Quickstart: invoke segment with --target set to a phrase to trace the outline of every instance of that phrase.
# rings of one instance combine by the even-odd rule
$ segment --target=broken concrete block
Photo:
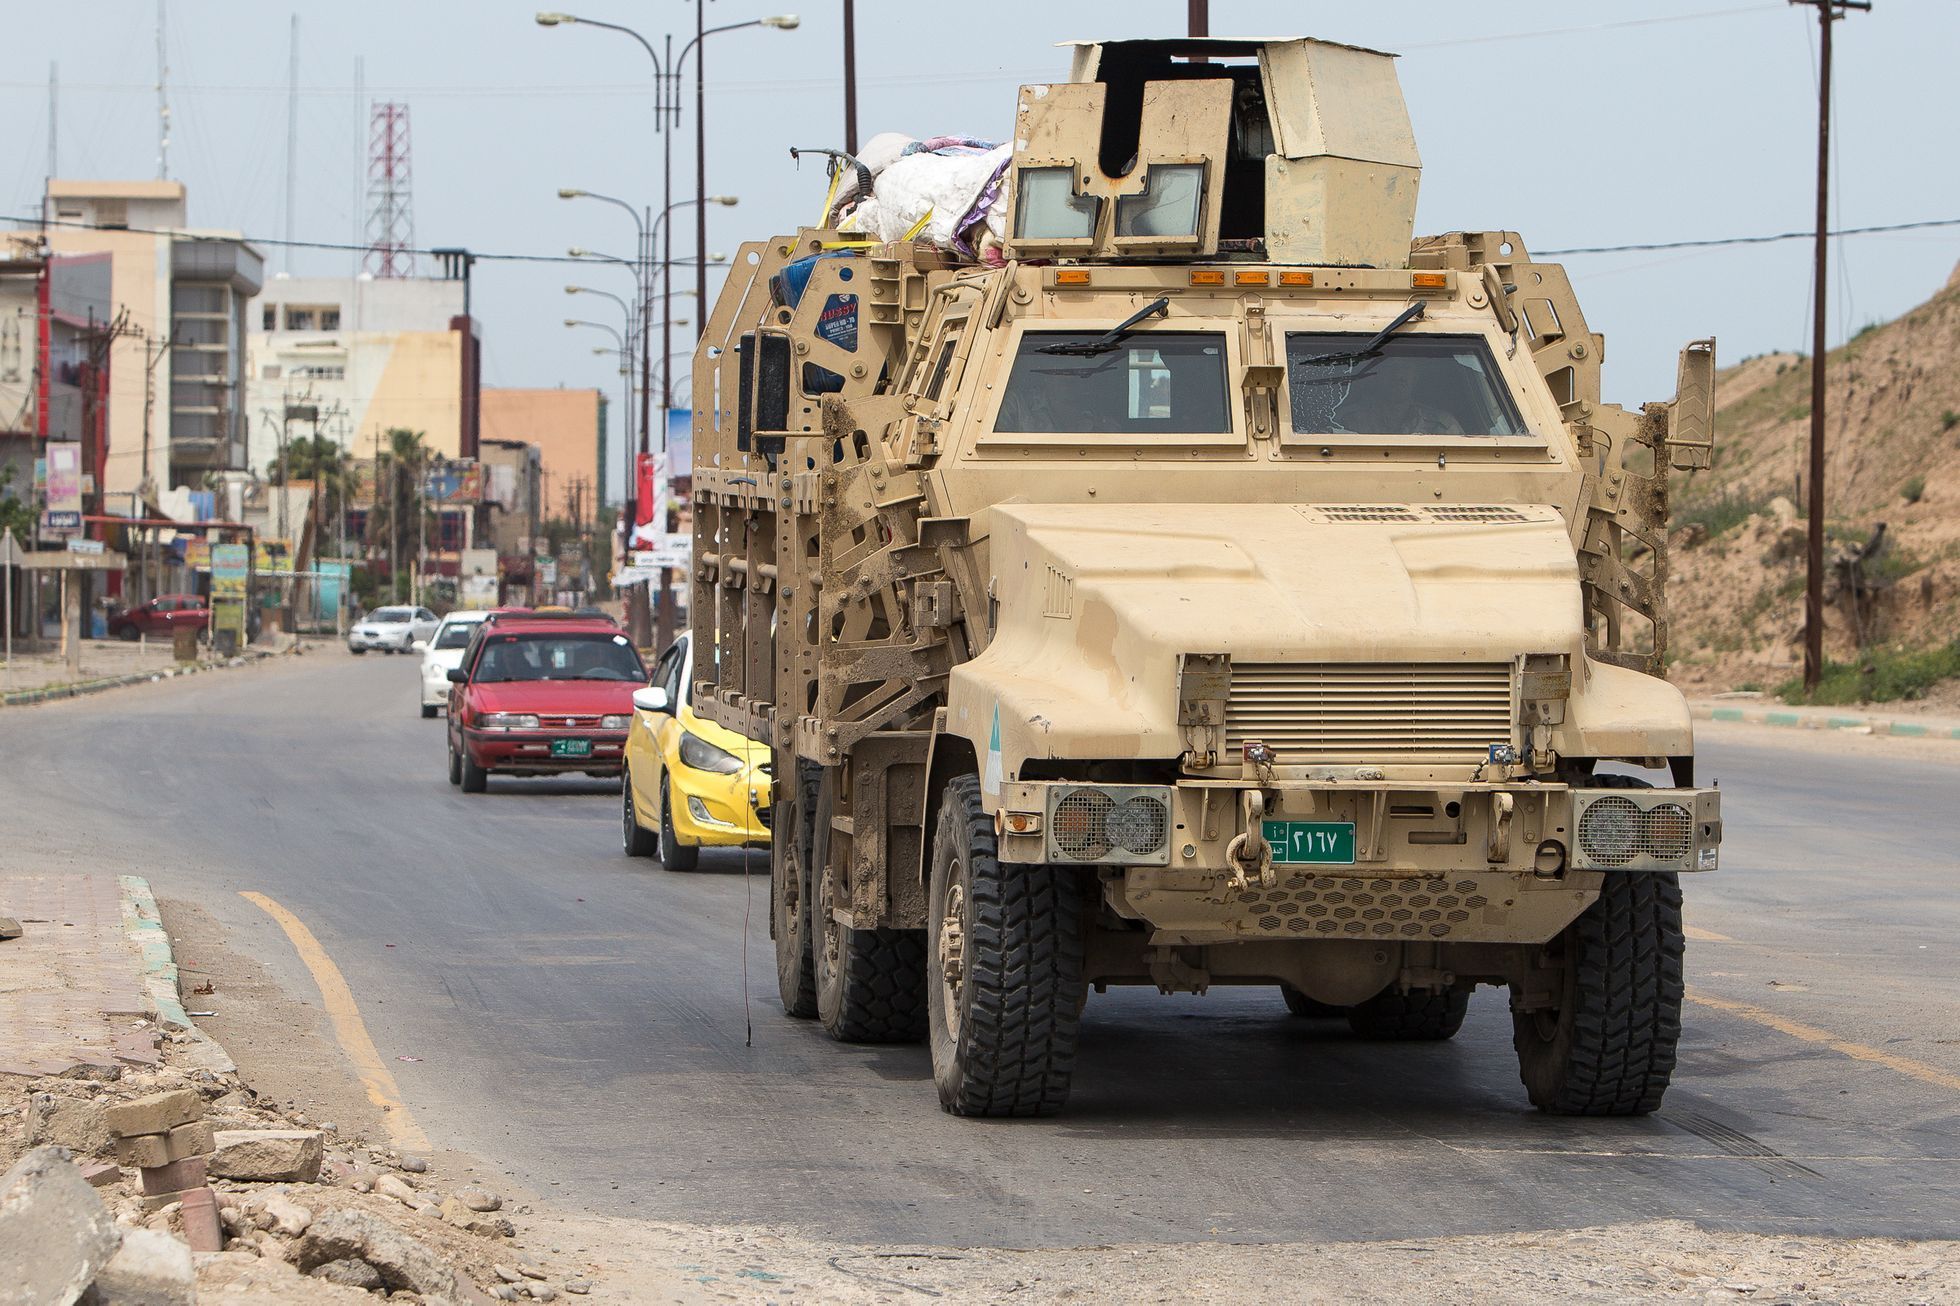
[[[453,1298],[461,1296],[457,1276],[432,1251],[379,1217],[362,1211],[328,1211],[315,1219],[308,1231],[290,1246],[290,1260],[304,1272],[333,1261],[355,1258],[365,1261],[377,1271],[388,1288]]]
[[[209,1158],[208,1166],[210,1175],[234,1179],[273,1182],[315,1182],[318,1178],[324,1154],[323,1135],[318,1130],[218,1130],[214,1138],[215,1149]]]
[[[189,1189],[204,1186],[207,1179],[207,1158],[199,1154],[159,1167],[149,1167],[140,1170],[141,1190],[145,1196],[179,1193]]]
[[[105,1113],[106,1123],[112,1132],[123,1137],[164,1134],[176,1127],[202,1119],[203,1097],[193,1089],[179,1089],[140,1098],[108,1108]]]
[[[192,1306],[196,1299],[195,1268],[190,1248],[170,1235],[143,1229],[128,1230],[117,1253],[103,1266],[94,1283],[95,1294],[102,1306]]]
[[[166,1132],[118,1137],[115,1144],[118,1159],[124,1165],[146,1168],[162,1167],[190,1157],[211,1153],[214,1146],[214,1135],[209,1124],[199,1121],[175,1127]]]
[[[198,1187],[178,1194],[182,1206],[181,1219],[186,1239],[194,1252],[216,1252],[222,1250],[223,1238],[216,1195],[210,1187]]]
[[[86,1183],[93,1187],[103,1187],[111,1185],[119,1181],[121,1177],[121,1168],[110,1162],[84,1162],[79,1164],[79,1170]]]
[[[347,1258],[324,1263],[314,1268],[310,1273],[312,1277],[333,1283],[368,1290],[385,1290],[386,1284],[379,1272],[371,1265],[357,1258]]]
[[[313,1217],[310,1210],[281,1196],[275,1195],[265,1200],[264,1211],[272,1220],[272,1229],[283,1237],[295,1237],[304,1232]]]
[[[96,1192],[84,1181],[66,1149],[45,1146],[29,1152],[0,1179],[0,1306],[36,1306],[44,1302],[72,1302],[86,1289],[119,1246],[120,1232]]]

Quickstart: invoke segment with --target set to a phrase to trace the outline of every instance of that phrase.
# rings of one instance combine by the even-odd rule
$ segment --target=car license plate
[[[550,746],[550,755],[554,757],[586,757],[591,755],[592,741],[588,739],[553,739]]]
[[[1330,822],[1267,820],[1262,822],[1262,832],[1277,864],[1327,864],[1350,865],[1355,862],[1355,824],[1351,822]]]

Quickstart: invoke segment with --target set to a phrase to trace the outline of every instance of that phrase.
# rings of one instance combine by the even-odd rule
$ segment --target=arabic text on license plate
[[[592,745],[590,739],[556,739],[551,742],[550,752],[552,757],[585,757],[591,755]]]
[[[1355,862],[1355,825],[1351,822],[1331,822],[1267,820],[1262,823],[1262,833],[1271,848],[1275,862],[1279,864],[1327,864],[1350,865]]]

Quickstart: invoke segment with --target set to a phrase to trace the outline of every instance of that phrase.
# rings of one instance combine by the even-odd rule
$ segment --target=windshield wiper
[[[1046,354],[1090,357],[1112,351],[1143,321],[1153,316],[1168,314],[1169,297],[1160,297],[1100,337],[1086,342],[1066,342],[1037,346],[1036,351]]]
[[[1419,300],[1412,304],[1357,350],[1295,360],[1296,365],[1314,365],[1328,363],[1357,361],[1371,357],[1378,353],[1392,335],[1409,323],[1423,317],[1427,303]],[[1336,378],[1306,378],[1313,380],[1323,380]]]

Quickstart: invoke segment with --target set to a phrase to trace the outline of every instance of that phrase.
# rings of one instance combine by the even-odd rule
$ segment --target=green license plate
[[[1351,822],[1328,822],[1267,820],[1262,823],[1262,832],[1277,864],[1327,864],[1350,865],[1355,862],[1355,825]]]
[[[586,757],[591,755],[592,743],[590,739],[553,739],[550,745],[550,756],[555,757],[569,758],[576,757]],[[1352,843],[1350,838],[1350,848]]]

